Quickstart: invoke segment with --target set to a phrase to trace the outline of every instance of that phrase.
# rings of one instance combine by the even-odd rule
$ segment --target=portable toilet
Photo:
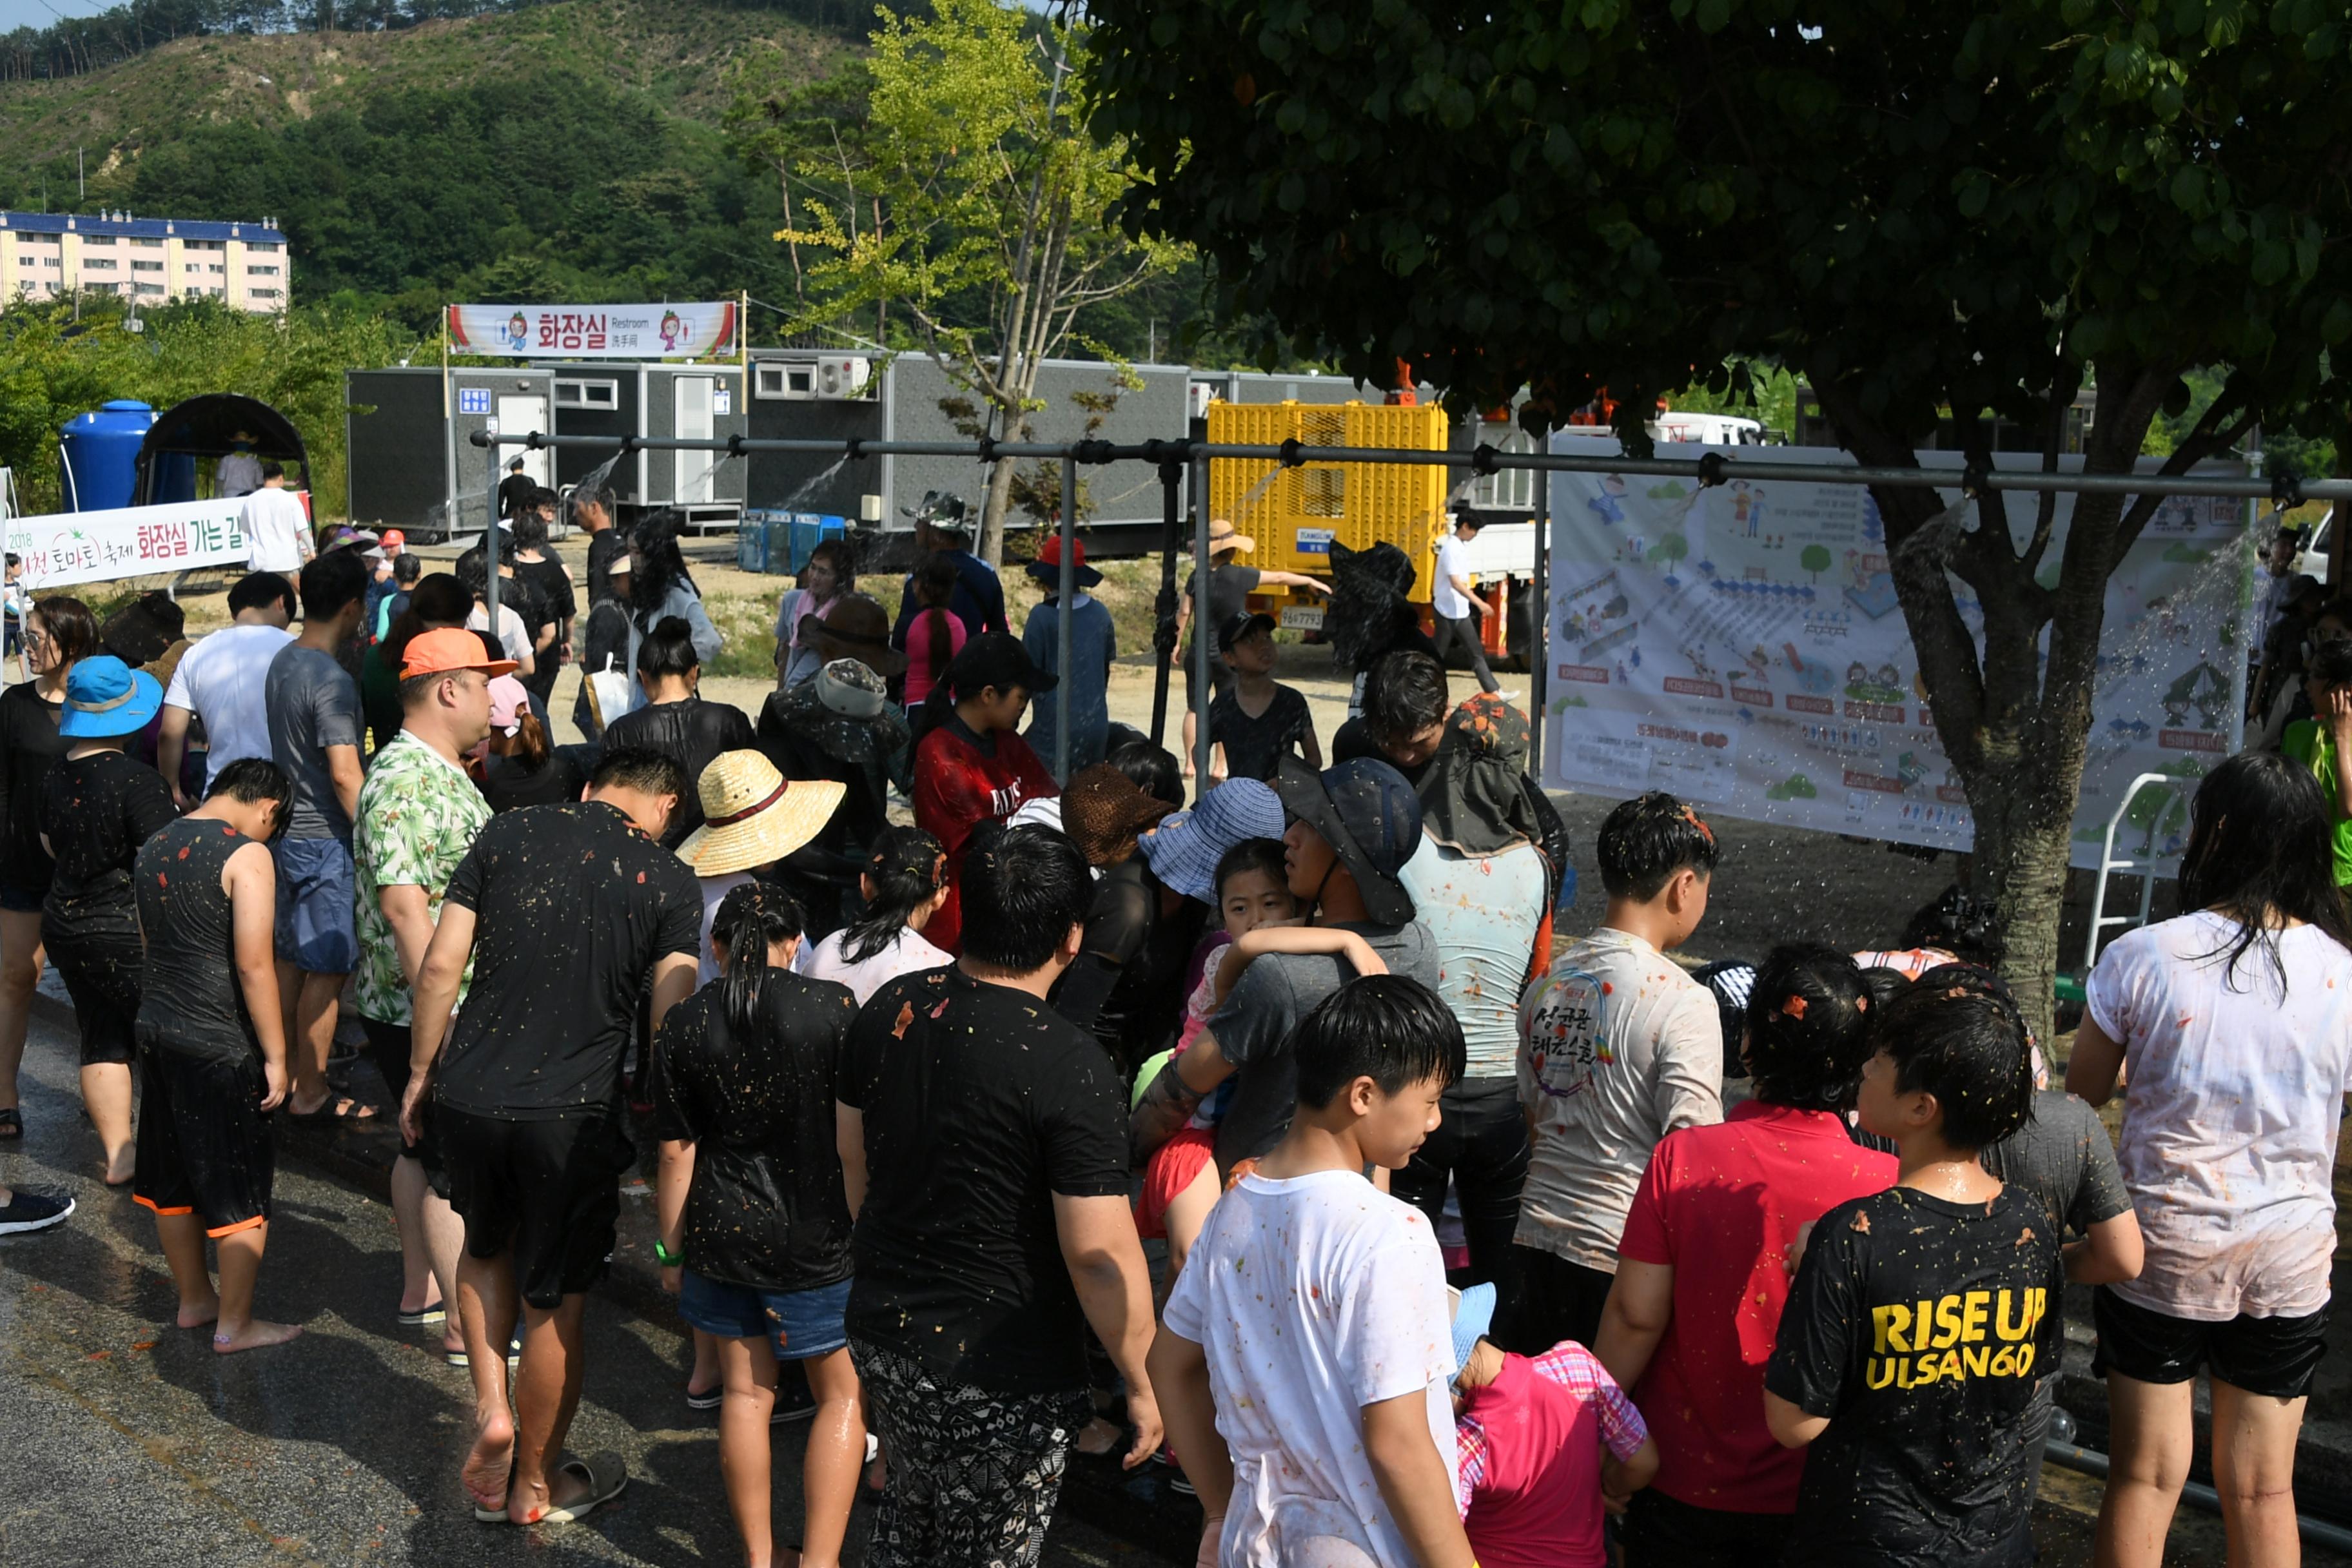
[[[156,416],[151,405],[135,400],[110,400],[100,410],[79,414],[61,426],[62,505],[68,511],[98,511],[131,506],[136,483],[138,455]]]

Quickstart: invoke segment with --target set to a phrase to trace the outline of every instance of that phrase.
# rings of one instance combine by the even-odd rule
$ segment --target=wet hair
[[[282,834],[288,823],[293,789],[290,779],[272,760],[261,757],[246,757],[226,763],[206,787],[205,800],[223,797],[247,805],[273,801],[278,805],[273,819],[272,839]]]
[[[1466,1048],[1461,1026],[1451,1008],[1430,988],[1406,976],[1389,974],[1353,978],[1328,996],[1302,1020],[1292,1037],[1291,1051],[1296,1062],[1297,1104],[1309,1110],[1326,1107],[1356,1079],[1368,1076],[1385,1096],[1435,1079],[1450,1088],[1465,1071]]]
[[[285,477],[286,470],[282,464],[275,460],[264,460],[260,469],[261,477],[265,481],[269,479]]]
[[[2348,627],[2352,627],[2352,596],[2339,596],[2323,603],[2314,618],[2315,622],[2332,619]]]
[[[642,626],[659,612],[672,587],[680,583],[695,588],[677,538],[680,521],[674,511],[664,510],[638,522],[632,531],[630,548],[636,559],[630,571],[630,610]]]
[[[641,638],[635,668],[639,677],[647,679],[688,676],[699,668],[699,656],[693,644],[691,625],[680,616],[665,616]]]
[[[1444,721],[1451,705],[1444,670],[1436,659],[1415,649],[1400,649],[1382,655],[1372,666],[1365,683],[1362,710],[1364,726],[1377,743],[1406,741]]]
[[[2319,643],[2308,657],[2308,679],[2324,688],[2333,688],[2352,685],[2352,640],[2330,639]]]
[[[2238,963],[2258,949],[2284,992],[2288,980],[2272,917],[2295,918],[2321,930],[2340,946],[2352,948],[2352,929],[2342,893],[2332,879],[2332,805],[2309,769],[2275,752],[2247,752],[2230,758],[2203,779],[2192,802],[2189,841],[2181,859],[2180,904],[2184,910],[2213,910],[2237,924],[2238,931],[2210,956],[2228,955],[2227,981],[2236,988]]]
[[[1093,899],[1092,875],[1084,856],[1066,835],[1041,826],[1003,826],[985,823],[973,833],[961,875],[963,953],[982,963],[1017,973],[1034,973],[1051,961],[1073,927],[1083,923]]]
[[[1112,749],[1106,759],[1147,795],[1180,808],[1184,805],[1185,792],[1177,759],[1171,752],[1148,740],[1137,739]]]
[[[473,599],[455,576],[446,573],[435,573],[423,577],[410,592],[408,605],[391,622],[378,650],[383,662],[396,676],[404,662],[407,643],[427,629],[462,626],[473,608]]]
[[[453,573],[456,580],[474,600],[486,600],[488,574],[483,551],[478,546],[464,552],[453,564]]]
[[[855,564],[850,549],[845,542],[837,539],[827,539],[820,542],[812,549],[806,565],[813,565],[821,559],[830,564],[835,575],[836,595],[854,592],[856,588]]]
[[[1996,970],[2005,955],[2005,942],[1992,902],[1955,885],[1910,916],[1900,941],[1903,948],[1931,948],[1951,952],[1963,962]]]
[[[1689,806],[1669,794],[1654,791],[1618,805],[1604,821],[1594,843],[1606,894],[1643,902],[1655,899],[1672,878],[1685,868],[1696,870],[1704,878],[1711,876],[1717,858],[1717,846],[1711,831]]]
[[[423,562],[421,557],[404,551],[393,561],[394,584],[405,588],[414,586],[423,576]]]
[[[80,599],[64,595],[35,600],[31,610],[40,617],[58,661],[68,664],[98,655],[102,649],[100,628],[94,615]]]
[[[303,567],[300,576],[302,606],[305,621],[322,621],[331,618],[348,605],[362,599],[369,578],[368,565],[354,551],[336,550],[316,557]]]
[[[2008,989],[1988,971],[1966,963],[1937,967],[1895,999],[1870,1027],[1871,1048],[1890,1057],[1901,1093],[1932,1093],[1940,1110],[1942,1141],[1956,1150],[1977,1151],[2012,1136],[2030,1117],[2035,1089],[2031,1057],[2032,1034]]]
[[[1913,984],[1912,977],[1902,970],[1885,965],[1874,965],[1861,969],[1860,975],[1870,1000],[1873,1015],[1881,1014]]]
[[[1287,889],[1285,846],[1279,839],[1252,838],[1240,841],[1225,851],[1217,863],[1213,876],[1213,889],[1221,904],[1227,881],[1233,877],[1258,871],[1270,876],[1277,887]]]
[[[591,792],[618,787],[635,790],[645,795],[684,798],[688,783],[683,767],[675,759],[660,752],[642,747],[607,748],[600,757],[590,777]]]
[[[574,489],[564,502],[565,515],[571,527],[583,531],[586,531],[586,518],[591,511],[600,511],[609,516],[610,510],[605,496],[582,489]]]
[[[1024,682],[1035,673],[1021,642],[1006,632],[971,636],[940,673],[924,701],[909,717],[911,744],[917,746],[932,731],[947,721],[958,703],[975,697],[992,687],[1001,691],[1028,689]]]
[[[541,549],[549,543],[548,524],[536,510],[540,496],[544,495],[552,500],[551,493],[542,491],[534,495],[531,505],[519,511],[509,522],[508,529],[517,549]]]
[[[927,628],[928,675],[936,682],[942,675],[953,655],[951,633],[948,625],[949,606],[958,582],[956,563],[943,553],[935,552],[925,557],[913,574],[917,601],[926,606],[920,613]]]
[[[290,616],[296,607],[296,595],[292,586],[284,576],[275,572],[256,571],[247,574],[231,587],[226,602],[232,616],[248,610],[262,609],[282,603]]]
[[[1871,1054],[1871,1016],[1875,1010],[1861,972],[1848,954],[1820,943],[1786,944],[1773,949],[1755,975],[1746,1016],[1746,1056],[1758,1100],[1800,1110],[1842,1111],[1853,1104],[1862,1068]]]
[[[759,1030],[761,996],[770,973],[768,947],[803,935],[803,922],[801,909],[788,892],[777,885],[755,880],[730,889],[721,900],[711,920],[710,939],[725,947],[727,955],[721,979],[723,1008],[728,1024],[740,1037],[748,1037]]]
[[[518,710],[516,733],[512,739],[514,750],[502,753],[506,760],[528,773],[538,773],[552,757],[552,748],[546,726],[534,710],[527,705]]]
[[[891,826],[878,837],[861,869],[876,889],[864,912],[845,927],[841,946],[846,963],[856,964],[885,952],[916,910],[931,899],[947,881],[943,847],[934,836],[921,828]]]

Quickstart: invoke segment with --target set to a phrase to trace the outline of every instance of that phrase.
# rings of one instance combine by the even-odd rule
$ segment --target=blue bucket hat
[[[1475,1285],[1454,1294],[1452,1337],[1456,1375],[1449,1384],[1455,1382],[1474,1351],[1477,1341],[1488,1332],[1496,1303],[1496,1286],[1489,1282]]]
[[[1243,841],[1257,838],[1281,839],[1286,826],[1282,805],[1273,787],[1255,779],[1231,779],[1208,791],[1191,813],[1167,818],[1157,830],[1140,839],[1138,845],[1159,881],[1188,897],[1214,905],[1216,867],[1225,853]]]
[[[142,730],[156,716],[163,700],[162,688],[152,676],[132,670],[119,658],[104,655],[79,660],[69,669],[58,732],[62,739],[103,739],[132,734]]]
[[[1386,762],[1363,757],[1344,762],[1318,774],[1294,755],[1282,757],[1274,786],[1286,811],[1326,839],[1353,879],[1372,922],[1398,926],[1415,919],[1415,906],[1398,873],[1419,849],[1423,836],[1423,807],[1416,794],[1399,771]]]

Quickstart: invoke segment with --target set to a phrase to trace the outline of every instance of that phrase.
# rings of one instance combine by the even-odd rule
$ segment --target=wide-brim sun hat
[[[1061,540],[1057,534],[1047,539],[1034,559],[1025,565],[1026,573],[1051,590],[1058,591],[1061,570]],[[1101,571],[1087,563],[1084,542],[1073,540],[1072,568],[1074,584],[1082,588],[1099,584],[1103,576]]]
[[[1459,1290],[1449,1289],[1452,1309],[1452,1339],[1455,1365],[1455,1378],[1448,1382],[1455,1383],[1478,1342],[1489,1331],[1496,1303],[1497,1287],[1490,1281]]]
[[[1159,881],[1186,896],[1213,905],[1216,902],[1215,871],[1224,854],[1240,843],[1253,839],[1281,839],[1286,825],[1281,801],[1271,786],[1258,780],[1233,778],[1210,789],[1190,813],[1164,819],[1158,828],[1141,838],[1138,844]]]
[[[908,661],[905,653],[890,647],[890,620],[879,602],[864,594],[845,594],[837,598],[820,616],[811,616],[802,624],[801,634],[806,646],[815,650],[825,663],[843,658],[856,659],[887,679],[904,671]]]
[[[1391,764],[1373,759],[1350,759],[1318,774],[1294,755],[1283,757],[1273,785],[1287,815],[1306,824],[1326,840],[1353,879],[1372,923],[1398,926],[1415,919],[1415,905],[1398,874],[1423,841],[1423,807],[1412,787]]]
[[[778,860],[808,844],[824,826],[844,797],[845,785],[834,780],[787,781],[761,752],[745,749],[722,752],[705,768],[696,786],[706,821],[679,846],[677,853],[701,878],[748,870]]]
[[[1094,868],[1102,868],[1122,863],[1134,854],[1139,837],[1175,809],[1171,804],[1145,793],[1114,764],[1105,762],[1080,771],[1072,777],[1060,798],[1061,826]]]
[[[106,739],[135,733],[144,729],[159,711],[164,693],[154,677],[132,669],[121,659],[110,654],[78,660],[69,669],[58,733],[64,739]]]
[[[1240,533],[1230,521],[1223,519],[1213,519],[1209,526],[1208,549],[1212,555],[1228,551],[1248,553],[1255,549],[1255,542],[1252,537]]]
[[[837,761],[862,766],[884,766],[909,740],[908,725],[901,710],[887,701],[881,676],[858,658],[841,658],[823,666],[817,676],[769,698],[771,710],[791,738],[810,744]]]

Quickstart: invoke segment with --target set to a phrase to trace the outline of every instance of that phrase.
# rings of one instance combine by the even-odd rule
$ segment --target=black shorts
[[[510,1252],[521,1299],[540,1310],[554,1310],[565,1296],[582,1294],[604,1278],[614,1247],[619,1205],[618,1178],[634,1163],[635,1151],[620,1115],[603,1111],[528,1121],[484,1116],[443,1106],[438,1110],[438,1131],[453,1209],[465,1220],[467,1252],[480,1260]]]
[[[361,1021],[367,1038],[370,1057],[385,1083],[392,1103],[386,1110],[398,1131],[398,1109],[409,1081],[412,1042],[411,1026],[362,1017]],[[401,1133],[401,1154],[418,1162],[424,1169],[431,1190],[445,1200],[449,1197],[449,1183],[437,1133],[437,1109],[429,1094],[419,1107],[419,1139],[413,1144]]]
[[[1595,1342],[1603,1307],[1615,1280],[1613,1275],[1573,1263],[1549,1251],[1515,1243],[1511,1253],[1521,1272],[1517,1300],[1507,1321],[1497,1319],[1493,1338],[1499,1348],[1529,1357],[1539,1356],[1559,1342],[1570,1340],[1588,1348]]]
[[[138,1058],[142,1097],[138,1118],[132,1195],[136,1202],[161,1215],[199,1215],[209,1236],[217,1237],[265,1224],[269,1217],[275,1152],[267,1115],[259,1107],[267,1089],[263,1065],[257,1058],[222,1058],[192,1055],[170,1048],[148,1032],[139,1041]]]
[[[1622,1528],[1628,1568],[1756,1568],[1778,1561],[1791,1533],[1795,1514],[1764,1514],[1716,1510],[1687,1504],[1650,1488],[1633,1493]]]
[[[134,933],[127,939],[101,937],[59,937],[44,941],[46,952],[65,985],[74,1007],[79,1033],[80,1066],[131,1063],[135,1057],[136,1037],[135,1022],[141,1000],[140,984],[143,956],[141,942]]]
[[[2133,1304],[2102,1285],[2093,1292],[2097,1339],[2093,1372],[2101,1377],[2110,1372],[2156,1385],[2189,1382],[2200,1370],[2246,1393],[2282,1399],[2301,1398],[2309,1393],[2326,1347],[2327,1310],[2299,1317],[2238,1317],[2220,1323],[2177,1318]]]
[[[1185,706],[1188,710],[1196,710],[1198,706],[1197,677],[1192,655],[1188,651],[1182,651],[1177,656],[1181,660],[1184,682]],[[1230,667],[1213,654],[1209,665],[1212,700],[1223,694],[1233,682],[1234,677]]]

